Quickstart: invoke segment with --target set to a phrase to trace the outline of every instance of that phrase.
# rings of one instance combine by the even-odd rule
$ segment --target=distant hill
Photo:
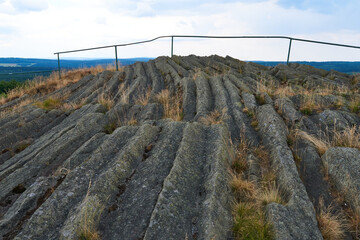
[[[57,60],[49,59],[23,58],[0,58],[0,81],[9,81],[14,80],[22,82],[28,79],[31,79],[38,75],[49,75],[51,71],[56,71],[58,68],[58,64]],[[305,64],[327,70],[334,70],[350,74],[357,72],[360,72],[360,62],[313,62],[299,61],[295,63]],[[103,65],[114,64],[115,60],[111,59],[65,59],[60,61],[61,69],[68,69],[90,67],[98,65]],[[124,66],[132,64],[138,61],[147,62],[153,58],[128,58],[126,59],[119,59],[120,64]],[[284,64],[284,62],[276,61],[252,61],[265,66],[275,66],[279,64]],[[27,73],[30,72],[40,72],[42,71],[50,71],[47,73]],[[25,73],[23,74],[19,74],[9,75],[9,73]]]
[[[319,62],[303,61],[296,61],[296,63],[309,65],[314,67],[319,68],[330,71],[330,70],[334,70],[345,73],[350,74],[355,73],[359,73],[360,71],[360,62],[356,62],[336,61]],[[273,61],[253,61],[255,62],[262,65],[267,66],[275,66],[279,64],[286,64],[285,62]]]
[[[49,75],[51,71],[56,71],[58,68],[58,64],[57,60],[47,59],[25,58],[0,58],[0,80],[8,81],[12,80],[23,81],[30,79],[38,75]],[[66,59],[60,61],[61,69],[70,69],[77,68],[92,67],[98,65],[106,65],[115,63],[115,59],[96,59],[86,60],[88,59],[80,60],[72,60]],[[146,62],[152,58],[129,58],[127,59],[119,59],[119,63],[124,66],[132,64],[138,61]],[[49,73],[27,73],[30,72],[40,72],[42,71],[49,71]],[[23,72],[24,74],[9,75],[9,73],[22,73]]]

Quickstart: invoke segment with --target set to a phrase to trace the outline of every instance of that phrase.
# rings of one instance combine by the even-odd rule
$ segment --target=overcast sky
[[[340,43],[360,46],[360,0],[226,0],[197,0],[179,0],[175,2],[166,0],[64,0],[0,0],[0,57],[55,58],[54,52],[68,50],[124,43],[148,39],[163,35],[183,34],[194,35],[279,35]],[[245,60],[286,60],[288,40],[201,40],[175,39],[174,54],[181,55],[195,54],[200,55],[218,54],[223,56],[228,55]],[[360,61],[360,50],[323,46],[294,42],[291,55],[291,60],[345,60]],[[118,49],[118,58],[133,57],[153,57],[170,54],[170,40],[162,40],[149,44]],[[114,48],[89,52],[63,55],[60,57],[92,57],[101,58],[114,57]]]

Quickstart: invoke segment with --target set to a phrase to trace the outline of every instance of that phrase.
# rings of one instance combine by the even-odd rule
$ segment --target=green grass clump
[[[349,104],[349,108],[351,112],[355,113],[359,113],[360,111],[360,98],[355,98],[351,99],[351,100]]]
[[[117,127],[117,124],[114,122],[107,124],[104,126],[104,132],[107,134],[112,134]]]
[[[50,110],[60,108],[62,105],[62,101],[60,99],[54,98],[49,98],[43,101],[44,102],[39,102],[35,103],[36,106],[45,110]]]
[[[266,222],[264,213],[261,211],[259,211],[259,207],[252,203],[245,202],[241,202],[236,205],[235,212],[233,231],[237,239],[258,240],[269,240],[274,238],[274,236],[271,225]]]

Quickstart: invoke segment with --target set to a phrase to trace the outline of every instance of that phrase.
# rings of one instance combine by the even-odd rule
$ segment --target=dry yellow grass
[[[300,109],[299,109],[303,114],[308,115],[312,113],[314,112],[312,111],[319,111],[322,107],[316,100],[316,95],[314,94],[311,94],[307,95],[303,95],[303,98],[300,104]]]
[[[322,155],[329,149],[330,145],[327,141],[322,140],[318,138],[303,131],[300,130],[296,132],[296,135],[314,144],[315,147],[320,155]]]
[[[263,75],[261,75],[257,84],[257,93],[266,93],[271,96],[273,96],[275,91],[276,91],[277,87],[276,85],[276,81],[272,78],[267,77]]]
[[[360,96],[354,96],[350,99],[349,104],[349,108],[351,112],[358,113],[360,112]]]
[[[0,114],[0,118],[5,116],[15,111],[28,104],[36,102],[37,98],[48,94],[56,90],[78,81],[88,74],[96,74],[105,70],[112,70],[113,66],[109,66],[105,68],[101,66],[95,66],[97,67],[77,69],[62,72],[62,78],[60,79],[58,78],[58,74],[56,71],[47,77],[38,77],[31,81],[26,82],[25,84],[9,91],[5,97],[0,97],[0,104],[4,104],[8,102],[21,97],[25,95],[29,95],[21,101],[10,108],[2,111]],[[72,106],[75,106],[79,103],[70,103],[63,106],[66,110]]]
[[[231,178],[230,185],[235,193],[237,193],[244,197],[244,196],[247,198],[254,198],[254,197],[256,194],[256,185],[252,182],[248,180],[243,179],[243,178],[241,175],[237,174],[233,174]]]
[[[70,70],[62,73],[62,77],[60,80],[58,77],[58,73],[56,72],[52,73],[49,77],[38,77],[31,81],[29,81],[24,85],[9,91],[6,98],[2,98],[0,104],[7,102],[24,95],[24,94],[42,96],[52,92],[65,86],[71,83],[74,83],[78,81],[86,75],[91,74],[96,74],[100,72],[104,71],[104,68],[100,66],[96,66],[98,67]]]
[[[179,89],[172,97],[169,90],[168,89],[164,89],[159,93],[155,96],[155,98],[158,102],[162,104],[164,108],[164,118],[169,118],[175,121],[181,121],[183,117],[182,100],[182,93]]]
[[[257,192],[256,200],[260,203],[265,206],[266,205],[273,202],[276,203],[281,204],[285,204],[283,194],[280,189],[275,183],[270,183],[272,184],[266,184],[267,186],[262,189],[263,190]]]
[[[204,74],[201,69],[202,68],[195,68],[195,71],[192,78],[193,78],[194,81],[198,78],[203,74]]]
[[[326,139],[321,139],[314,136],[303,131],[296,131],[296,135],[304,139],[309,141],[314,144],[320,155],[322,155],[331,147],[345,147],[356,148],[360,150],[360,127],[354,126],[346,128],[345,129],[341,131],[337,131],[335,128],[333,132],[333,137],[331,140],[330,137],[326,137]]]
[[[148,104],[150,99],[151,92],[152,90],[150,86],[145,93],[141,95],[136,99],[135,104],[136,104],[144,106]]]
[[[129,100],[128,89],[125,85],[125,83],[121,83],[118,90],[118,94],[120,95],[120,102],[123,104],[129,104]]]
[[[292,87],[287,85],[284,85],[280,86],[275,90],[273,94],[276,95],[277,95],[282,98],[285,97],[292,96],[296,95],[295,91],[291,88]]]
[[[228,116],[227,115],[227,109],[225,108],[221,110],[221,112],[217,110],[215,110],[211,112],[205,117],[201,117],[198,121],[206,125],[223,124],[224,122],[224,120],[226,120]]]
[[[97,100],[99,104],[103,105],[107,110],[110,110],[114,105],[114,100],[110,95],[103,92],[104,93],[102,93],[98,96],[98,100]]]
[[[80,240],[98,240],[100,239],[100,235],[99,235],[97,230],[98,224],[100,220],[101,215],[105,207],[101,201],[95,196],[89,196],[89,193],[91,185],[91,181],[90,179],[87,193],[84,199],[84,205],[81,210],[80,213],[79,225],[77,229],[76,230],[77,235]]]
[[[86,98],[81,99],[80,101],[76,102],[69,102],[65,103],[62,105],[62,109],[65,111],[71,110],[75,110],[80,108],[86,104]]]
[[[334,214],[333,211],[333,207],[331,206],[325,208],[323,204],[323,200],[321,199],[320,198],[319,204],[319,208],[320,208],[317,213],[317,219],[319,227],[320,230],[324,239],[325,240],[340,240],[344,238],[347,227],[345,218],[340,214]]]
[[[57,98],[56,98],[50,97],[52,98],[48,98],[42,102],[37,102],[33,105],[35,105],[40,108],[47,110],[57,109],[62,107],[63,103],[61,99]]]
[[[233,212],[234,222],[233,231],[236,239],[273,239],[274,235],[271,224],[267,222],[264,211],[264,205],[271,202],[276,202],[282,204],[284,204],[283,198],[279,189],[275,187],[275,181],[272,180],[266,183],[264,187],[259,186],[254,182],[247,180],[245,172],[247,169],[247,158],[250,153],[255,155],[259,158],[260,166],[262,169],[262,174],[261,178],[264,178],[267,173],[272,172],[269,168],[269,156],[266,150],[261,147],[250,147],[244,136],[243,136],[235,152],[230,151],[232,167],[230,184],[235,195],[236,199],[233,205]]]

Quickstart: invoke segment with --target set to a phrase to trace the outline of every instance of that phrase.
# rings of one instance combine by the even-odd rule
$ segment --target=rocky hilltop
[[[226,57],[173,56],[173,58],[163,57],[144,63],[139,62],[116,71],[103,71],[96,74],[86,74],[77,80],[64,83],[61,88],[48,90],[51,84],[34,86],[21,96],[9,97],[2,102],[0,124],[0,239],[255,239],[358,239],[360,219],[360,115],[360,77],[296,64],[267,67]],[[67,81],[67,75],[59,81]]]

